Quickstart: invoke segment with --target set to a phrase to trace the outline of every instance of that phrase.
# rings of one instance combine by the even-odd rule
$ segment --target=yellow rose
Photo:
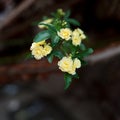
[[[38,43],[33,42],[30,48],[30,50],[32,50],[40,45],[36,44]]]
[[[81,36],[82,39],[86,39],[86,37],[83,33]]]
[[[30,49],[32,51],[32,55],[38,60],[45,56],[48,56],[46,55],[50,54],[51,50],[52,52],[52,48],[53,47],[49,46],[50,45],[46,43],[45,40],[39,42],[35,43],[37,42],[32,43],[32,45]]]
[[[81,44],[81,39],[82,41],[81,37],[77,36],[72,36],[72,44],[76,46]]]
[[[78,29],[77,27],[76,32],[77,30],[80,35],[81,39],[85,39],[86,37],[83,31],[79,28]]]
[[[33,42],[30,48],[30,50],[32,50],[37,47],[41,45],[47,44],[45,42],[45,40],[38,42]]]
[[[54,19],[51,18],[47,19],[41,22],[42,23],[46,24],[50,24],[53,20]],[[38,25],[39,29],[40,27],[42,29],[47,27],[44,25]]]
[[[84,32],[79,28],[78,28],[74,30],[78,31],[79,34],[83,34]]]
[[[76,46],[81,44],[81,38],[78,30],[76,29],[75,29],[72,34],[72,44]]]
[[[52,49],[52,47],[47,44],[47,45],[44,46],[43,52],[44,56],[46,56],[51,53]]]
[[[78,36],[76,37],[80,36],[80,34],[78,30],[76,29],[75,29],[72,34],[72,36]]]
[[[36,59],[38,60],[42,58],[43,56],[43,47],[42,46],[38,46],[36,47],[32,50],[32,54],[35,58]]]
[[[73,60],[69,57],[63,57],[58,63],[59,68],[61,71],[66,72],[73,75],[75,74],[75,70],[73,66]]]
[[[86,38],[86,37],[81,29],[78,28],[74,30],[72,34],[72,44],[76,46],[81,44],[82,40]]]
[[[81,66],[81,61],[77,58],[75,58],[74,61],[73,66],[76,68],[80,68]]]
[[[80,68],[81,67],[81,63],[79,59],[77,58],[76,57],[73,61],[71,58],[72,57],[63,57],[58,63],[59,69],[64,72],[66,72],[72,75],[75,75],[76,73],[76,68]]]
[[[69,28],[62,28],[62,30],[61,28],[59,32],[57,32],[58,36],[62,37],[61,38],[66,40],[67,41],[71,38],[72,32]]]
[[[72,67],[68,72],[69,74],[74,75],[76,74],[76,70],[72,65]]]

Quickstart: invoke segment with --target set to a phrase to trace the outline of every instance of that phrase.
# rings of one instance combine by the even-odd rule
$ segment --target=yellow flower
[[[50,24],[53,20],[54,19],[51,18],[47,19],[41,22],[42,23],[46,24]],[[47,27],[44,25],[38,25],[39,29],[40,27],[42,29]]]
[[[81,36],[82,39],[86,39],[86,37],[83,33]]]
[[[81,37],[77,36],[72,36],[72,44],[76,46],[81,44],[81,39],[82,41]]]
[[[75,75],[76,73],[76,68],[80,68],[81,66],[81,64],[80,60],[76,58],[75,58],[73,61],[71,57],[63,57],[58,63],[59,69],[64,72],[66,72],[70,74]]]
[[[63,28],[59,30],[61,31],[57,32],[59,34],[57,35],[61,37],[61,38],[66,40],[67,41],[71,38],[72,32],[69,28]]]
[[[38,60],[45,56],[48,56],[46,55],[50,54],[51,50],[52,52],[52,48],[53,47],[49,46],[50,45],[46,43],[44,39],[43,41],[37,42],[38,43],[34,42],[32,44],[30,50],[32,51],[32,55]]]
[[[30,48],[30,50],[32,50],[37,47],[41,45],[47,44],[45,42],[45,40],[38,42],[33,42]]]
[[[70,73],[71,74],[73,63],[72,59],[69,57],[63,57],[58,63],[59,69],[64,72]],[[74,74],[74,73],[73,72],[73,74]]]
[[[30,50],[32,50],[37,47],[40,46],[35,42],[33,42],[30,48]]]
[[[69,74],[74,75],[76,74],[76,67],[75,69],[72,65],[72,67],[68,72]]]
[[[43,56],[43,47],[41,46],[37,46],[32,50],[32,54],[35,58],[36,59],[38,60],[42,58]]]
[[[83,30],[82,30],[79,28],[78,28],[74,30],[78,31],[79,34],[83,34],[84,33]]]
[[[81,66],[81,61],[77,58],[75,58],[74,61],[73,65],[75,69],[76,68],[80,68]]]
[[[76,46],[81,44],[81,41],[86,38],[86,37],[81,29],[78,28],[74,30],[72,34],[72,44]]]
[[[44,56],[46,56],[51,53],[52,49],[52,47],[47,44],[47,45],[44,46],[43,52]]]
[[[85,39],[86,37],[83,31],[79,28],[75,29],[79,32],[81,39]]]

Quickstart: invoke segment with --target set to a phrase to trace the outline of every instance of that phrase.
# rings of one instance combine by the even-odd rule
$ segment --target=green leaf
[[[70,16],[71,12],[69,9],[68,12],[67,10],[64,17],[65,19],[68,18]]]
[[[82,51],[86,50],[86,48],[84,44],[82,42],[79,47]]]
[[[56,46],[60,39],[56,34],[53,39],[52,37],[52,45],[53,47]]]
[[[53,26],[49,24],[43,24],[41,25],[46,25],[48,28],[49,33],[51,36],[50,37],[52,41],[51,41],[53,46],[54,46],[58,43],[60,38],[59,37],[57,34],[56,28]]]
[[[67,90],[70,85],[72,81],[72,75],[71,75],[67,73],[64,74],[65,85],[64,89],[66,90],[66,88]]]
[[[82,67],[83,66],[84,66],[88,64],[85,60],[81,60]]]
[[[55,46],[56,46],[60,39],[59,36],[55,35],[57,34],[52,34],[51,38],[52,36],[51,40],[53,48]]]
[[[58,16],[58,12],[56,11],[51,13],[52,17],[57,18]]]
[[[27,60],[34,57],[32,55],[31,53],[27,53],[24,60],[26,61]]]
[[[45,40],[49,38],[50,38],[50,34],[48,30],[44,30],[46,31],[39,32],[35,37],[33,41],[35,42],[39,42],[43,40]]]
[[[77,54],[76,57],[78,57],[80,59],[84,57],[89,55],[89,54],[93,53],[93,49],[91,48],[90,48],[86,49],[86,50],[82,52]]]
[[[48,55],[47,58],[49,63],[52,63],[53,59],[53,57],[54,57],[52,53]]]
[[[73,77],[77,79],[79,79],[79,75],[76,73]]]
[[[73,25],[78,26],[80,26],[80,24],[77,20],[70,18],[71,19],[67,19],[67,23],[68,22]]]
[[[57,50],[53,52],[54,56],[59,57],[57,58],[62,59],[64,56],[62,52],[61,51],[57,51]]]
[[[64,48],[65,53],[72,54],[72,56],[74,56],[76,52],[77,48],[77,47],[72,44],[72,41],[64,41],[62,45],[63,50]]]
[[[53,32],[56,32],[56,30],[54,26],[50,24],[47,24],[40,22],[39,25],[46,25],[44,26],[48,27],[49,30]]]
[[[88,55],[93,53],[93,49],[92,48],[88,48],[86,52],[87,55],[88,53]]]
[[[73,44],[69,43],[72,41],[64,41],[62,44],[62,49],[63,49],[65,53],[70,53],[71,51],[71,45]]]

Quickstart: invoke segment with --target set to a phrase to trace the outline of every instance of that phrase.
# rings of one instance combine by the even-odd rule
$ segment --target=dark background
[[[120,120],[120,1],[118,0],[49,0],[0,0],[0,120]],[[88,38],[86,45],[94,49],[94,53],[86,58],[85,58],[89,65],[84,66],[78,71],[79,73],[80,79],[74,80],[73,81],[69,89],[65,91],[64,88],[64,84],[63,73],[58,69],[56,60],[50,65],[45,58],[39,61],[32,59],[27,59],[27,56],[30,52],[30,47],[34,37],[40,30],[37,26],[36,23],[41,20],[44,15],[48,16],[58,8],[61,8],[65,11],[69,9],[71,10],[71,17],[76,19],[80,22],[81,26]]]

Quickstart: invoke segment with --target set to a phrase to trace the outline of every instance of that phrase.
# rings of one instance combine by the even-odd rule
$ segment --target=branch
[[[14,81],[19,78],[21,80],[29,81],[29,80],[38,78],[39,77],[47,77],[48,75],[48,78],[50,74],[55,72],[59,72],[58,69],[57,64],[57,60],[54,61],[52,65],[47,62],[49,61],[42,59],[44,60],[39,61],[35,60],[28,61],[14,65],[6,66],[1,66],[0,69],[0,79],[1,77],[0,83],[2,83],[2,84],[7,82],[11,82]],[[97,64],[99,62],[104,63],[104,60],[108,61],[112,59],[109,58],[112,58],[116,56],[119,56],[120,54],[120,42],[118,43],[118,42],[111,45],[104,49],[95,50],[94,54],[93,54],[86,58],[86,59],[89,63],[91,65]]]
[[[118,43],[113,43],[115,44],[110,45],[106,48],[101,49],[97,50],[96,51],[95,53],[91,55],[84,59],[87,61],[91,64],[96,64],[98,62],[102,62],[103,60],[107,60],[117,55],[120,55],[120,42],[116,42]]]
[[[0,24],[0,30],[1,30],[5,27],[12,21],[20,14],[26,9],[33,4],[36,0],[26,0],[24,1],[16,8],[12,10],[10,14],[6,17],[2,24]]]

